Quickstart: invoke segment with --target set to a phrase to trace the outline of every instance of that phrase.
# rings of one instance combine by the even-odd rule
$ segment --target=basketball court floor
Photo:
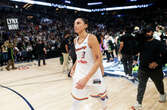
[[[58,58],[53,59],[49,59],[46,61],[48,65],[39,67],[34,64],[38,62],[16,64],[17,70],[5,71],[0,71],[0,110],[70,110],[72,102],[72,98],[70,94],[72,85],[72,79],[67,77],[67,74],[62,72],[62,67],[59,62]],[[109,110],[130,110],[131,105],[136,104],[137,84],[137,79],[129,80],[124,76],[122,69],[122,65],[118,65],[113,63],[107,63],[104,61],[105,70],[105,74],[108,75],[104,78],[106,83],[109,99],[108,104]],[[167,103],[158,103],[159,95],[155,88],[153,83],[150,79],[148,82],[146,91],[143,103],[143,110],[167,110]],[[81,110],[100,110],[100,105],[95,99],[91,98],[83,103]],[[167,78],[164,78],[164,82],[166,93],[167,91]]]

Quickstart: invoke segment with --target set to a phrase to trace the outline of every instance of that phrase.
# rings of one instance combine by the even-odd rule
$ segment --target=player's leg
[[[105,87],[103,80],[102,82],[98,84],[97,82],[97,84],[93,84],[93,88],[92,86],[93,90],[93,93],[92,91],[91,97],[95,98],[101,103],[102,109],[103,110],[107,110],[107,104],[108,100],[107,91]]]
[[[83,89],[78,89],[77,90],[76,85],[77,84],[73,83],[72,92],[71,94],[73,99],[72,106],[71,110],[80,110],[81,106],[80,106],[83,100],[84,101],[88,99],[88,88],[86,87]]]

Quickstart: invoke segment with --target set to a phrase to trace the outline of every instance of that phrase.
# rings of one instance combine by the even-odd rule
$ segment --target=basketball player
[[[77,59],[71,71],[71,76],[73,77],[73,81],[72,94],[73,100],[72,109],[70,110],[80,110],[80,106],[79,105],[82,101],[88,99],[89,97],[87,96],[90,96],[98,99],[102,105],[102,110],[106,110],[107,109],[107,105],[106,105],[108,97],[107,98],[106,90],[104,86],[104,84],[101,71],[100,69],[101,63],[102,65],[101,54],[99,44],[97,39],[96,36],[93,35],[86,32],[86,30],[88,27],[88,21],[83,18],[77,18],[74,23],[74,29],[78,36],[74,41],[77,57]]]

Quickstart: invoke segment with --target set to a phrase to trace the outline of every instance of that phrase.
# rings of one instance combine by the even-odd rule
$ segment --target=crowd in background
[[[146,13],[140,13],[135,14],[140,10],[135,11],[122,13],[121,14],[116,12],[107,13],[103,15],[100,13],[94,13],[90,14],[80,12],[76,12],[72,13],[73,12],[64,11],[64,13],[56,13],[52,15],[39,13],[34,11],[30,17],[30,12],[14,12],[9,11],[0,13],[2,14],[0,21],[0,28],[1,26],[0,35],[0,54],[1,66],[7,64],[8,57],[7,50],[7,46],[8,42],[12,42],[14,46],[14,62],[32,61],[37,58],[36,46],[40,40],[44,43],[47,53],[46,58],[50,58],[57,57],[62,55],[62,47],[64,36],[64,31],[69,30],[70,34],[69,41],[73,42],[73,38],[77,36],[73,30],[73,24],[74,20],[78,17],[83,17],[89,19],[89,26],[88,31],[96,35],[101,45],[102,52],[106,54],[108,62],[116,57],[118,57],[118,53],[120,38],[123,34],[126,29],[130,27],[132,35],[136,30],[139,31],[143,30],[146,25],[151,25],[154,30],[155,30],[154,35],[155,39],[161,40],[164,43],[166,43],[166,32],[165,28],[167,25],[165,21],[165,14],[164,16],[161,10],[150,13],[150,10],[144,12]],[[19,20],[19,30],[15,31],[10,31],[5,28],[5,18],[10,17],[17,17]]]

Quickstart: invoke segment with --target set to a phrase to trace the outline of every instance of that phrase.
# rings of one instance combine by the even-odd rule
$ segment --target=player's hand
[[[104,72],[103,70],[102,75],[104,78]]]
[[[153,62],[149,64],[149,68],[152,69],[154,69],[159,65],[155,62]]]
[[[70,75],[72,78],[75,71],[73,68],[72,68],[70,72]]]
[[[80,80],[77,82],[76,88],[79,89],[83,89],[86,85],[88,81],[87,78],[84,78]]]

